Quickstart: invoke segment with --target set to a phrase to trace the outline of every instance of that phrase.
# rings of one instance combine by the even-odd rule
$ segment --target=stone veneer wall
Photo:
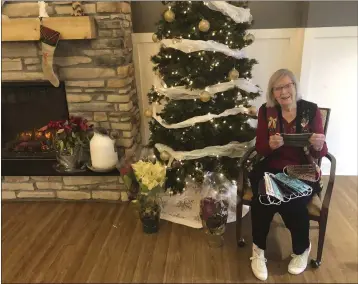
[[[75,200],[90,200],[88,199],[100,200],[128,201],[128,198],[122,178],[118,176],[109,177],[95,176],[88,176],[84,177],[80,176],[69,176],[63,177],[59,176],[16,176],[12,177],[6,176],[2,178],[2,199],[7,200],[40,199],[56,199]]]
[[[97,38],[90,40],[60,40],[55,51],[54,68],[61,81],[65,81],[68,105],[70,114],[83,116],[95,125],[118,131],[117,146],[123,148],[125,155],[130,156],[135,154],[141,141],[139,130],[140,117],[135,84],[132,56],[132,44],[131,37],[132,31],[131,10],[129,2],[94,2],[89,1],[81,3],[85,14],[95,17],[97,28]],[[97,199],[126,200],[123,185],[120,178],[115,177],[2,177],[2,199],[27,198]],[[32,42],[2,42],[2,81],[44,80],[41,65],[41,42]],[[23,2],[6,2],[3,7],[3,13],[11,18],[28,17],[38,17],[38,2],[27,3]],[[48,2],[47,11],[50,17],[63,16],[71,16],[72,11],[71,2]]]

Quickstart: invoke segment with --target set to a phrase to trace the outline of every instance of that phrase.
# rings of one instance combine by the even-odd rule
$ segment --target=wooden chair
[[[319,267],[321,263],[324,242],[327,222],[330,202],[332,194],[335,179],[336,163],[335,157],[329,153],[325,156],[331,163],[329,179],[326,190],[322,190],[321,197],[315,194],[308,206],[308,210],[310,215],[310,219],[319,223],[319,234],[317,256],[316,260],[311,259],[311,266],[315,268]],[[241,168],[239,176],[237,193],[238,195],[237,214],[236,233],[237,243],[239,247],[243,247],[245,245],[245,241],[242,235],[242,211],[244,205],[250,205],[250,202],[253,195],[251,189],[248,184],[248,176],[247,167],[258,161],[260,158],[256,151],[255,147],[251,147],[244,155],[240,162],[240,168]],[[330,109],[326,108],[320,108],[325,136],[327,131],[330,113]],[[321,166],[321,158],[318,162],[319,166]]]

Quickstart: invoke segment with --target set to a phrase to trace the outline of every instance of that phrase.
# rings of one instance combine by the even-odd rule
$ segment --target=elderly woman
[[[326,155],[327,151],[321,115],[316,104],[301,99],[298,82],[292,72],[284,68],[275,72],[271,77],[268,84],[267,101],[259,110],[256,144],[256,149],[259,154],[265,157],[263,161],[255,166],[249,177],[253,191],[253,197],[251,203],[253,246],[251,261],[252,272],[259,280],[267,280],[268,274],[264,253],[266,246],[266,240],[273,217],[276,212],[280,214],[291,234],[293,251],[292,258],[288,267],[289,274],[301,274],[306,268],[311,246],[309,239],[309,216],[307,205],[312,195],[294,199],[277,205],[263,205],[259,200],[258,189],[263,181],[264,172],[276,173],[281,172],[287,165],[295,165],[308,164],[310,158],[317,159]],[[292,134],[297,133],[314,133],[309,140],[311,146],[305,150],[298,147],[286,146],[280,133]],[[314,194],[320,191],[320,186],[319,182],[310,184]]]

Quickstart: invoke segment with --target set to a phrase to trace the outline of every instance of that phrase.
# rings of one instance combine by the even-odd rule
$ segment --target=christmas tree
[[[174,193],[183,192],[188,178],[201,183],[206,171],[221,173],[229,179],[237,179],[239,170],[238,163],[240,158],[250,146],[254,145],[255,129],[249,121],[257,119],[256,110],[250,103],[259,95],[260,89],[251,82],[251,72],[253,65],[258,63],[255,59],[248,59],[244,49],[254,41],[254,36],[247,32],[252,23],[252,18],[246,2],[233,2],[213,1],[209,2],[193,1],[164,1],[167,8],[163,15],[163,19],[157,23],[158,29],[153,35],[153,41],[161,43],[160,52],[151,58],[154,65],[153,71],[161,80],[161,86],[153,86],[148,95],[150,106],[145,115],[152,118],[149,124],[151,135],[149,145],[155,149],[155,154],[159,160],[167,164],[167,175],[166,188]],[[163,109],[158,113],[160,105]]]

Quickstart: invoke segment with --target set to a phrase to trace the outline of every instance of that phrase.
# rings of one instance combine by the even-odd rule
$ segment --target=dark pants
[[[294,254],[299,255],[303,253],[309,246],[309,215],[307,205],[313,196],[302,197],[291,200],[288,202],[283,202],[279,205],[264,205],[260,203],[258,196],[258,184],[263,178],[264,173],[260,171],[258,174],[256,171],[255,176],[249,178],[254,195],[251,202],[251,208],[252,230],[253,242],[261,249],[266,250],[266,239],[269,231],[270,225],[275,213],[279,213],[281,215],[286,227],[290,230],[291,234],[293,251]],[[282,170],[272,169],[267,169],[268,172],[275,173],[282,172]]]

